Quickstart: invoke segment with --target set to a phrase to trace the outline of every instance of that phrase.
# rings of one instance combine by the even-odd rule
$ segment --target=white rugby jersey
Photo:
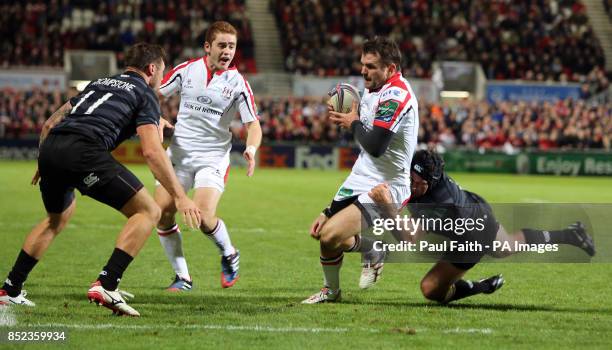
[[[395,133],[389,146],[383,155],[378,158],[373,157],[362,148],[357,160],[352,169],[352,174],[368,177],[380,182],[384,181],[396,183],[409,183],[409,179],[412,157],[416,149],[419,123],[417,99],[407,80],[398,72],[387,81],[380,89],[372,91],[365,89],[359,108],[360,119],[366,129],[370,130],[375,126],[386,128]]]
[[[231,139],[230,124],[238,110],[243,123],[251,122],[259,119],[252,91],[248,83],[235,67],[213,73],[206,68],[207,56],[185,62],[177,66],[165,75],[160,88],[160,93],[166,97],[178,92],[180,96],[180,104],[173,137],[170,147],[170,153],[173,163],[178,164],[191,157],[205,158],[213,164],[228,154],[231,148]]]

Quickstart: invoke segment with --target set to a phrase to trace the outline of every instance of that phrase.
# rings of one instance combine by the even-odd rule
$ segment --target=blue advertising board
[[[487,101],[491,103],[503,101],[548,101],[552,102],[568,98],[577,99],[580,97],[580,86],[577,84],[557,85],[525,83],[523,84],[514,83],[488,82],[486,92]]]

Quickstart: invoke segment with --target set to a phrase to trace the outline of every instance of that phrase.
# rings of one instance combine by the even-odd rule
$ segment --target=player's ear
[[[205,41],[204,44],[204,50],[207,55],[210,55],[211,48],[211,44],[209,42]]]
[[[157,66],[153,63],[149,63],[146,68],[144,73],[148,76],[153,76],[155,73],[157,69]]]

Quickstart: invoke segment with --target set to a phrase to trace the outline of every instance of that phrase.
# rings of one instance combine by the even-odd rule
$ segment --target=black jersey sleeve
[[[159,125],[159,120],[161,116],[161,112],[158,98],[155,95],[151,89],[149,89],[145,93],[140,107],[136,114],[136,118],[135,119],[137,127],[142,125],[151,124]]]
[[[367,131],[361,121],[357,120],[351,124],[351,129],[360,145],[372,156],[378,158],[384,154],[390,144],[394,134],[392,131],[375,125],[371,131]]]

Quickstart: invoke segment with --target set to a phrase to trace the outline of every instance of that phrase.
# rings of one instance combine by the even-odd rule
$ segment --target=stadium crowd
[[[583,100],[567,100],[543,103],[512,102],[490,103],[484,102],[478,103],[466,101],[451,107],[444,104],[427,104],[420,107],[420,129],[419,142],[431,145],[441,145],[447,147],[461,146],[473,148],[535,148],[543,150],[554,148],[595,149],[612,149],[612,103],[592,107]],[[265,143],[271,141],[331,144],[353,144],[352,135],[343,132],[326,118],[327,109],[324,98],[287,98],[261,98],[256,100],[260,114]],[[49,92],[42,88],[26,92],[8,89],[0,90],[0,138],[13,138],[36,137],[46,119],[68,98],[77,91],[67,93]],[[177,116],[179,98],[175,95],[162,105],[162,113],[167,116]],[[246,132],[237,118],[231,126],[235,139],[245,139]]]
[[[358,75],[360,46],[365,39],[376,34],[390,36],[398,42],[404,56],[404,75],[414,77],[430,77],[432,73],[431,63],[438,60],[480,61],[488,79],[520,79],[542,81],[584,81],[596,67],[604,67],[605,60],[603,51],[588,22],[584,5],[578,0],[518,1],[461,0],[431,1],[422,0],[408,1],[317,1],[271,0],[271,8],[275,13],[282,38],[287,70],[304,74],[329,75]]]
[[[146,0],[114,0],[92,1],[29,0],[25,1],[0,1],[0,34],[3,38],[0,53],[0,67],[19,66],[63,66],[64,49],[111,50],[117,53],[118,66],[122,66],[123,51],[127,46],[140,41],[161,44],[168,54],[172,66],[189,58],[203,56],[202,46],[206,29],[215,20],[225,20],[231,23],[238,29],[239,45],[235,60],[240,71],[255,72],[254,47],[250,22],[246,17],[244,0],[213,0],[207,1],[185,0],[154,1]]]

